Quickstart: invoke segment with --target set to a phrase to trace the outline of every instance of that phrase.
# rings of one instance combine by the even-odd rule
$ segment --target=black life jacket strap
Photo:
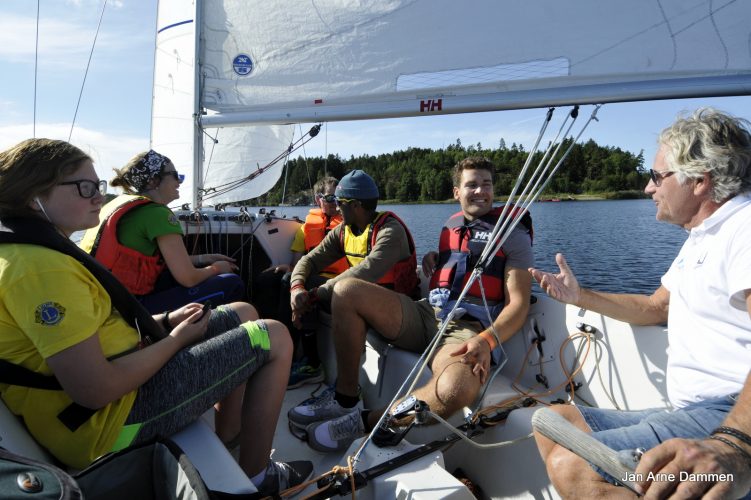
[[[57,231],[50,222],[35,217],[3,218],[0,225],[0,243],[31,244],[46,247],[72,257],[79,261],[100,283],[110,296],[112,304],[132,327],[136,328],[147,342],[153,342],[164,338],[165,334],[150,314],[136,298],[103,266],[99,262]],[[0,383],[50,390],[63,390],[55,376],[45,376],[4,360],[0,360]],[[73,432],[99,410],[85,407],[73,402],[58,415],[59,420]],[[131,351],[116,355],[110,359],[124,355]]]
[[[57,379],[54,375],[44,375],[8,361],[0,359],[0,383],[46,390],[63,390]],[[82,406],[78,403],[72,402],[58,414],[58,419],[73,433],[90,418],[98,410]]]
[[[79,261],[100,283],[110,296],[113,305],[130,325],[138,330],[142,336],[154,341],[164,338],[165,334],[150,314],[138,300],[122,285],[118,279],[95,259],[57,231],[51,223],[36,217],[3,218],[0,227],[0,243],[16,243],[31,244],[46,247],[72,257]]]

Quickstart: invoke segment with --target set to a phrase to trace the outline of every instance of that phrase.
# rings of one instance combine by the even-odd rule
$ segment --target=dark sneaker
[[[278,496],[280,492],[303,483],[311,477],[313,473],[313,464],[309,461],[278,462],[270,461],[266,471],[266,475],[263,481],[257,488],[259,493],[264,496]]]
[[[290,375],[287,389],[292,389],[300,387],[303,385],[308,384],[321,383],[324,379],[324,374],[322,366],[314,367],[306,363],[302,363],[293,365]]]
[[[365,434],[365,430],[360,411],[356,411],[332,420],[312,424],[307,427],[308,443],[310,447],[318,451],[329,452],[344,450],[357,438]]]
[[[334,419],[353,412],[359,412],[363,407],[361,399],[353,408],[343,408],[335,399],[335,392],[334,388],[328,388],[322,392],[320,396],[308,399],[288,411],[288,419],[290,424],[299,427],[304,428],[313,423]]]

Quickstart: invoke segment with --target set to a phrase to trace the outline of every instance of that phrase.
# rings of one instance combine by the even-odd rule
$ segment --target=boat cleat
[[[372,439],[373,443],[379,447],[392,447],[398,445],[404,438],[414,425],[423,425],[427,423],[429,419],[429,406],[424,401],[418,400],[413,394],[394,407],[374,433]],[[407,426],[397,426],[396,422],[412,414],[413,418]]]

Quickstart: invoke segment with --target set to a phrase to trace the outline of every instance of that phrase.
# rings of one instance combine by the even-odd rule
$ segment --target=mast
[[[202,20],[203,4],[202,0],[195,0],[194,24],[194,58],[193,107],[193,181],[192,208],[196,210],[200,209],[202,205],[202,199],[200,192],[204,185],[202,164],[203,158],[203,131],[201,121],[201,94],[202,90],[201,79],[201,58]]]

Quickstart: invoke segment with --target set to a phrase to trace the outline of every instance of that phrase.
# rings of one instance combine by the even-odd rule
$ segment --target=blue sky
[[[134,154],[148,147],[150,119],[152,68],[156,22],[156,2],[148,0],[109,0],[86,82],[71,141],[89,152],[95,159],[101,176],[107,178],[111,168],[121,166]],[[410,147],[444,147],[460,139],[464,145],[481,143],[485,146],[497,146],[502,137],[508,146],[515,142],[531,149],[546,110],[523,110],[385,120],[331,123],[305,149],[306,155],[338,154],[343,157],[389,152]],[[79,93],[102,6],[103,0],[41,0],[36,88],[36,136],[68,139]],[[34,113],[36,2],[32,0],[1,0],[0,10],[0,149],[34,135]],[[711,99],[664,101],[605,105],[598,113],[599,122],[593,123],[584,136],[604,145],[616,146],[637,153],[643,148],[648,165],[654,155],[656,135],[682,110],[691,110],[703,105],[712,105],[751,120],[751,97]]]

